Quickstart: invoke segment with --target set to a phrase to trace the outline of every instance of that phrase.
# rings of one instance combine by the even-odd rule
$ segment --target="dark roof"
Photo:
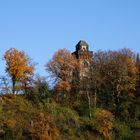
[[[76,50],[79,50],[80,46],[87,46],[88,49],[88,45],[86,41],[82,40],[81,40],[77,43],[76,48]]]
[[[80,40],[76,46],[88,46],[87,42],[83,40]]]

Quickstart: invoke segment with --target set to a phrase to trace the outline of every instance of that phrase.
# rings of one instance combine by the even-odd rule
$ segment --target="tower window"
[[[84,61],[83,63],[83,67],[86,68],[88,68],[89,64],[87,61]]]
[[[83,51],[87,51],[87,46],[81,46],[81,50]]]

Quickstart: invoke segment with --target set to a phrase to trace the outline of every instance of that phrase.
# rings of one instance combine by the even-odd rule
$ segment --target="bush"
[[[95,117],[94,124],[97,131],[102,135],[103,135],[104,139],[109,140],[113,139],[112,138],[111,133],[112,133],[113,123],[113,116],[111,112],[104,110],[97,110],[96,114],[95,112]]]
[[[59,138],[59,130],[54,126],[53,122],[53,118],[50,113],[49,115],[47,112],[44,112],[35,106],[34,106],[27,100],[22,96],[20,95],[4,95],[3,98],[4,102],[3,103],[3,109],[2,114],[0,118],[0,139],[5,140],[16,140],[23,139],[21,140],[28,139],[38,139],[45,140],[53,137],[55,139],[53,140],[58,140]]]
[[[116,134],[114,134],[117,139],[120,140],[132,140],[132,137],[133,131],[132,131],[130,126],[123,122],[121,122],[117,120],[116,120],[114,124],[114,133]]]

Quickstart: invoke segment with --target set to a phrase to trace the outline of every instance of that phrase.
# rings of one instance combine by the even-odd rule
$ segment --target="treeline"
[[[85,78],[80,76],[81,65],[79,60],[74,57],[67,49],[61,49],[56,52],[51,59],[45,66],[46,71],[49,73],[49,77],[53,86],[49,89],[47,79],[44,77],[34,75],[35,65],[33,62],[25,52],[12,48],[4,53],[3,59],[6,63],[5,70],[8,76],[1,76],[0,82],[1,84],[0,109],[0,138],[5,140],[18,139],[33,139],[48,140],[52,139],[57,140],[62,139],[74,140],[83,139],[90,139],[123,140],[130,140],[134,139],[135,131],[140,129],[140,61],[139,54],[134,53],[128,49],[123,49],[116,51],[100,51],[94,52],[93,56],[88,65],[84,64],[84,68],[87,69]]]

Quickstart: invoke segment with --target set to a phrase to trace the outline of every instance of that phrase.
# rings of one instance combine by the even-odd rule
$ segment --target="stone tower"
[[[77,59],[79,61],[80,69],[79,73],[80,79],[85,78],[89,77],[88,76],[88,72],[90,71],[90,68],[92,60],[93,52],[91,51],[89,51],[89,46],[85,41],[81,40],[77,43],[76,47],[76,51],[71,54],[74,55]]]

